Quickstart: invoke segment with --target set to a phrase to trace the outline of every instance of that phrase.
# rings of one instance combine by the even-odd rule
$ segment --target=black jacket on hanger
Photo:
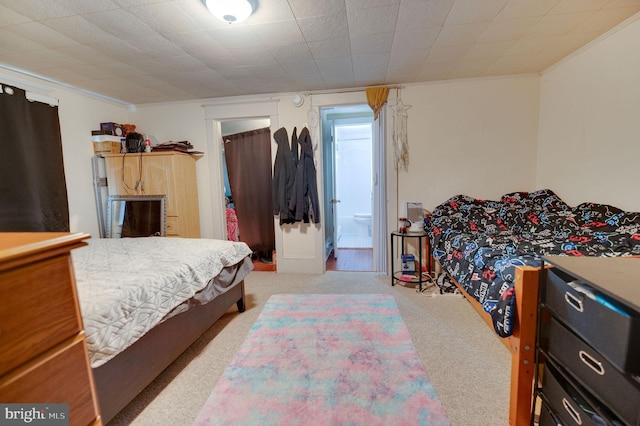
[[[310,135],[308,130],[305,126],[300,133],[298,140],[301,148],[300,157],[296,170],[294,190],[289,205],[289,209],[295,213],[295,221],[304,221],[304,223],[312,222],[316,224],[320,223],[320,215],[316,176],[316,170],[313,155],[313,148]]]
[[[289,207],[293,192],[294,186],[295,172],[294,157],[291,150],[286,129],[282,127],[275,132],[273,137],[277,144],[277,150],[274,165],[274,170],[272,182],[272,195],[274,215],[279,215],[280,225],[285,224],[291,224],[295,222],[294,214]]]

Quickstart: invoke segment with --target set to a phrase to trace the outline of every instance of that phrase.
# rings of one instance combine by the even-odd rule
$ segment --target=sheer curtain
[[[0,142],[2,146],[2,153],[0,157],[0,231],[9,232],[69,232],[69,212],[63,160],[58,108],[44,103],[28,101],[24,90],[0,84]]]
[[[275,235],[273,217],[273,209],[271,183],[271,142],[270,127],[249,131],[223,137],[225,143],[224,148],[231,195],[237,215],[240,240],[246,243],[258,256],[270,259],[275,248]]]

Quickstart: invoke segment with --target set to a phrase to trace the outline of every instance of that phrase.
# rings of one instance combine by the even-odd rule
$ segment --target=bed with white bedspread
[[[93,369],[104,422],[112,417],[178,356],[232,305],[236,302],[240,311],[244,310],[244,294],[243,279],[252,269],[250,248],[245,243],[211,239],[149,237],[147,238],[91,239],[88,246],[76,249],[72,253],[76,281],[91,363]],[[137,381],[133,376],[145,375],[139,370],[150,364],[157,364],[142,382],[133,386],[129,396],[122,395],[129,381]],[[173,329],[169,336],[159,330]],[[191,316],[196,316],[196,324],[191,324]],[[119,400],[114,405],[113,398]]]

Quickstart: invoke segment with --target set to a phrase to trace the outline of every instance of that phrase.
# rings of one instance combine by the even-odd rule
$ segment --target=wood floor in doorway
[[[327,261],[326,266],[327,271],[373,271],[373,249],[357,248],[340,248],[331,253]],[[333,255],[337,253],[337,257]]]

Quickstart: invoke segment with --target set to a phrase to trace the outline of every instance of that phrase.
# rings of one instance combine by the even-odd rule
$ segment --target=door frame
[[[373,263],[372,268],[373,272],[384,273],[388,271],[387,241],[389,190],[387,172],[388,148],[386,142],[388,138],[384,108],[377,120],[373,120],[373,189],[374,195],[372,216],[373,220],[373,234],[372,238],[373,252]],[[326,103],[313,101],[318,109],[318,114],[321,118],[320,110],[326,108],[339,108],[367,104],[361,101],[340,103]],[[321,138],[323,145],[322,150],[324,159],[325,145],[324,128],[320,128]],[[328,198],[323,194],[322,198],[325,205],[325,217],[329,208],[324,201]],[[327,126],[326,120],[321,120],[322,126]],[[323,239],[323,250],[327,239]],[[326,181],[323,174],[323,186]]]
[[[223,101],[219,103],[202,105],[205,109],[206,134],[208,151],[212,154],[207,156],[210,174],[211,210],[213,214],[213,238],[227,240],[227,235],[224,184],[222,161],[223,140],[221,128],[221,123],[225,121],[247,119],[269,118],[271,135],[278,129],[278,99],[267,99],[242,102],[237,101]],[[282,246],[282,232],[274,219],[274,227],[276,239],[276,253]],[[273,140],[271,157],[272,165],[274,160]]]

